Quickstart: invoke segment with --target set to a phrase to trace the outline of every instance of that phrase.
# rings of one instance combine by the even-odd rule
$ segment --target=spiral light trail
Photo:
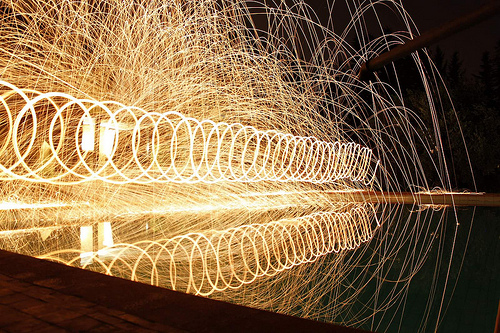
[[[377,74],[368,82],[360,81],[357,75],[362,63],[420,34],[401,1],[325,1],[330,20],[323,22],[307,1],[173,0],[61,0],[15,1],[0,0],[3,14],[0,18],[0,248],[178,290],[268,310],[382,331],[386,321],[399,322],[388,310],[405,308],[409,283],[424,263],[446,223],[434,219],[439,213],[386,204],[386,193],[427,190],[435,186],[451,191],[450,162],[443,133],[454,131],[456,123],[428,52],[423,50],[406,63],[403,81],[398,63]],[[369,204],[356,201],[354,191],[383,193]],[[435,300],[437,282],[430,287],[429,304]],[[420,88],[415,95],[407,90],[409,81]],[[384,29],[389,18],[393,32]],[[433,317],[426,312],[424,322]]]
[[[0,98],[3,116],[8,119],[9,129],[0,150],[0,180],[18,179],[56,184],[70,184],[97,179],[112,183],[129,183],[174,182],[185,183],[231,181],[245,182],[262,181],[299,181],[317,183],[327,183],[345,179],[353,181],[369,181],[370,166],[374,158],[371,150],[358,144],[337,142],[331,143],[321,141],[314,137],[303,137],[280,133],[274,130],[262,131],[250,126],[240,124],[216,123],[210,120],[199,120],[174,112],[148,112],[136,107],[129,107],[113,101],[99,102],[86,99],[78,99],[64,93],[42,93],[35,91],[20,89],[8,82],[0,81],[0,87],[9,89]],[[99,153],[99,162],[95,163],[93,152],[95,144],[96,120],[100,120]],[[40,113],[50,114],[49,119],[42,119]],[[51,176],[44,171],[51,165]],[[24,128],[28,121],[33,125],[28,129]],[[42,160],[32,157],[43,156]],[[41,142],[37,147],[34,141]]]
[[[251,283],[260,277],[269,277],[295,266],[316,261],[322,255],[355,249],[372,238],[374,230],[381,225],[374,215],[375,211],[372,205],[360,205],[336,211],[316,213],[306,216],[281,220],[264,224],[251,224],[220,231],[211,231],[186,234],[167,239],[141,241],[131,244],[117,244],[103,249],[93,254],[92,259],[99,262],[99,271],[178,290],[207,296],[216,291],[239,288],[245,284]],[[75,251],[55,251],[39,258],[61,261],[69,265],[79,265],[80,254],[68,260],[62,259]]]

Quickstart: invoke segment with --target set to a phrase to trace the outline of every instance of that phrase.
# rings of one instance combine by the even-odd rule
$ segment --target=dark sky
[[[469,74],[476,74],[479,70],[481,58],[484,51],[490,51],[490,55],[493,55],[496,43],[500,40],[500,14],[475,26],[460,32],[438,43],[449,57],[455,50],[458,51],[465,67]],[[441,22],[445,22],[460,16],[473,11],[489,1],[482,0],[403,0],[403,4],[414,20],[419,28],[421,32],[440,25]]]
[[[451,57],[453,52],[458,51],[464,67],[469,75],[478,74],[481,58],[484,51],[490,51],[491,56],[493,54],[497,41],[500,40],[500,14],[494,17],[471,28],[462,31],[432,46],[431,49],[439,45],[445,53],[446,57]],[[471,12],[488,2],[488,0],[401,0],[403,5],[413,19],[421,33],[438,26],[450,20]],[[326,4],[328,0],[305,0],[318,14],[321,20],[325,20],[328,16],[328,12]],[[383,6],[379,6],[376,11],[381,13],[382,24],[393,28],[397,28],[397,24],[394,20],[395,16],[387,12],[385,14]],[[337,0],[334,8],[338,7],[334,16],[338,22],[342,20],[336,16],[348,14],[343,7],[343,1]],[[374,31],[373,35],[377,35],[377,31]]]

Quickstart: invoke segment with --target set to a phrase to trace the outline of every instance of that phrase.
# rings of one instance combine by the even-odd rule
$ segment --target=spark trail
[[[425,92],[418,110],[410,110],[404,86],[399,85],[397,65],[387,70],[387,78],[377,75],[369,82],[358,81],[357,74],[365,61],[419,34],[418,30],[399,1],[339,2],[328,4],[333,20],[322,24],[304,1],[279,2],[194,0],[180,1],[88,0],[0,1],[0,151],[0,247],[106,273],[269,310],[379,330],[386,312],[404,305],[408,284],[420,269],[442,227],[445,213],[383,204],[386,193],[427,190],[436,185],[448,194],[452,188],[441,136],[443,104],[438,76],[425,50],[412,58]],[[388,10],[401,25],[395,33],[386,33],[377,13]],[[374,30],[366,31],[370,20],[378,23]],[[342,26],[337,11],[350,21]],[[374,194],[362,204],[363,193]]]
[[[365,205],[329,212],[321,212],[306,216],[281,220],[263,224],[251,224],[220,231],[213,230],[202,233],[198,232],[177,236],[171,239],[147,240],[129,244],[120,243],[100,250],[87,259],[87,263],[95,260],[99,263],[97,271],[174,289],[206,296],[229,289],[235,290],[262,277],[270,277],[299,265],[314,262],[320,257],[332,253],[355,249],[372,238],[378,224],[371,226],[375,208],[371,205]],[[82,252],[71,250],[63,250],[40,256],[40,258],[58,261],[70,265],[79,265]]]
[[[9,89],[0,96],[3,107],[0,111],[4,119],[8,119],[8,129],[0,150],[0,180],[20,180],[65,185],[94,180],[102,180],[113,184],[175,182],[184,183],[232,181],[243,182],[268,181],[299,181],[317,183],[330,183],[344,179],[367,182],[374,177],[368,173],[374,158],[371,150],[358,144],[341,142],[328,143],[313,137],[302,137],[278,132],[274,130],[261,131],[253,127],[240,124],[216,123],[210,120],[199,120],[174,112],[148,112],[136,107],[128,107],[117,102],[99,102],[86,99],[77,99],[67,94],[54,92],[42,94],[36,91],[22,90],[7,82],[0,81],[0,86]],[[90,163],[95,161],[96,126],[100,130],[99,147],[100,163]],[[26,129],[26,123],[31,123],[30,129]]]

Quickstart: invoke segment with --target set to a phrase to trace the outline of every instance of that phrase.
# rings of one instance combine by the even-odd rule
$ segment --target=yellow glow
[[[86,265],[87,264],[92,263],[93,243],[93,226],[81,226],[80,229],[80,245],[81,253],[79,257],[82,265]]]
[[[100,102],[87,99],[77,99],[65,93],[42,93],[34,91],[36,98],[26,100],[26,105],[18,114],[8,106],[11,100],[17,108],[19,103],[12,96],[26,96],[26,91],[4,81],[0,81],[0,87],[10,89],[2,98],[8,116],[14,120],[6,149],[18,158],[7,163],[0,161],[0,180],[22,180],[64,185],[94,180],[101,180],[115,184],[138,183],[212,183],[224,181],[239,182],[277,181],[282,182],[306,182],[320,184],[348,180],[368,184],[372,182],[378,162],[370,149],[353,142],[324,142],[315,137],[302,137],[271,130],[259,130],[252,126],[246,126],[239,123],[216,123],[210,120],[199,120],[171,111],[163,113],[149,112],[136,107],[129,107],[114,101]],[[48,135],[49,145],[44,141],[42,147],[31,144],[21,153],[19,138],[22,119],[28,115],[28,110],[49,101],[59,110],[45,123],[35,121],[31,131],[32,140],[40,134]],[[102,111],[100,116],[109,119],[100,125],[99,153],[107,159],[99,164],[92,164],[87,153],[93,150],[93,119],[88,114],[97,107]],[[78,119],[77,136],[82,133],[81,147],[70,137],[64,137],[70,128],[68,123]],[[31,163],[25,156],[42,149],[45,163],[43,167]],[[55,139],[54,125],[59,120],[61,127],[61,137]],[[63,117],[63,111],[68,109],[70,105],[74,107],[72,117]],[[50,164],[54,170],[48,174],[41,172]],[[125,123],[121,118],[129,118],[129,124]],[[70,154],[74,155],[70,160],[64,157]],[[53,102],[56,97],[63,103]],[[68,143],[60,149],[62,141]]]
[[[113,237],[111,223],[109,222],[102,222],[98,224],[98,249],[102,249],[104,247],[108,247],[113,246]]]
[[[377,315],[406,296],[407,284],[422,265],[431,247],[430,231],[442,235],[429,223],[434,211],[415,214],[375,203],[384,195],[373,197],[369,204],[353,203],[352,191],[395,192],[413,190],[425,192],[437,179],[446,193],[451,187],[446,150],[442,148],[439,114],[450,115],[437,104],[448,106],[434,72],[429,69],[425,51],[413,58],[427,93],[419,100],[419,110],[409,110],[404,87],[392,85],[398,81],[397,64],[386,69],[392,84],[374,77],[369,83],[357,80],[358,68],[368,59],[413,37],[417,30],[399,1],[331,1],[332,18],[339,5],[348,8],[351,16],[322,27],[303,0],[282,1],[154,0],[90,0],[68,1],[43,0],[37,1],[3,1],[0,49],[0,247],[143,282],[289,314],[330,321],[350,319],[349,325],[369,322],[378,331]],[[395,33],[365,31],[365,13],[376,14],[379,7],[403,26]],[[358,297],[366,289],[371,295]],[[396,280],[394,289],[386,284]],[[405,263],[392,263],[402,257]],[[389,276],[396,269],[397,277]]]
[[[12,230],[4,230],[0,231],[0,237],[7,237],[18,234],[19,235],[32,233],[39,232],[41,236],[44,241],[53,231],[62,228],[57,226],[53,226],[51,227],[43,227],[27,228]]]
[[[216,291],[239,288],[264,276],[271,277],[282,271],[304,263],[313,262],[323,255],[355,249],[372,238],[374,230],[380,225],[375,217],[376,224],[372,225],[375,211],[373,205],[363,205],[330,212],[322,212],[298,218],[286,219],[264,224],[251,224],[219,231],[211,230],[201,233],[192,233],[171,238],[152,241],[141,241],[131,244],[121,243],[104,248],[91,255],[92,227],[81,227],[82,248],[79,257],[84,267],[94,261],[98,255],[102,261],[105,257],[109,263],[100,262],[105,274],[111,274],[115,265],[125,264],[131,271],[120,270],[121,275],[128,274],[128,278],[134,280],[145,273],[136,271],[144,265],[152,264],[148,282],[178,290],[207,296]],[[63,249],[40,257],[46,259],[63,260],[58,256],[69,252]],[[102,223],[98,227],[111,235],[111,225]],[[70,258],[66,263],[70,265],[76,262],[75,258]]]
[[[115,141],[117,129],[113,125],[110,121],[106,123],[102,123],[100,127],[100,135],[99,148],[99,152],[107,157],[112,157],[113,149]]]
[[[31,209],[36,209],[51,208],[66,207],[72,205],[70,204],[61,202],[55,203],[28,203],[22,202],[6,201],[2,201],[4,202],[0,202],[0,211],[4,210],[8,210]]]

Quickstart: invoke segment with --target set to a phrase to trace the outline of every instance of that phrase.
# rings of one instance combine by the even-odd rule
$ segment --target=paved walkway
[[[0,274],[0,331],[11,332],[59,332],[74,331],[97,332],[125,331],[142,332],[154,332],[158,331],[169,332],[181,332],[181,331],[165,325],[148,321],[122,311],[96,304],[74,296],[65,294],[53,289],[25,282]]]
[[[70,331],[77,332],[191,332],[319,332],[357,333],[362,331],[255,309],[182,293],[122,279],[0,250],[0,332],[61,332]]]

